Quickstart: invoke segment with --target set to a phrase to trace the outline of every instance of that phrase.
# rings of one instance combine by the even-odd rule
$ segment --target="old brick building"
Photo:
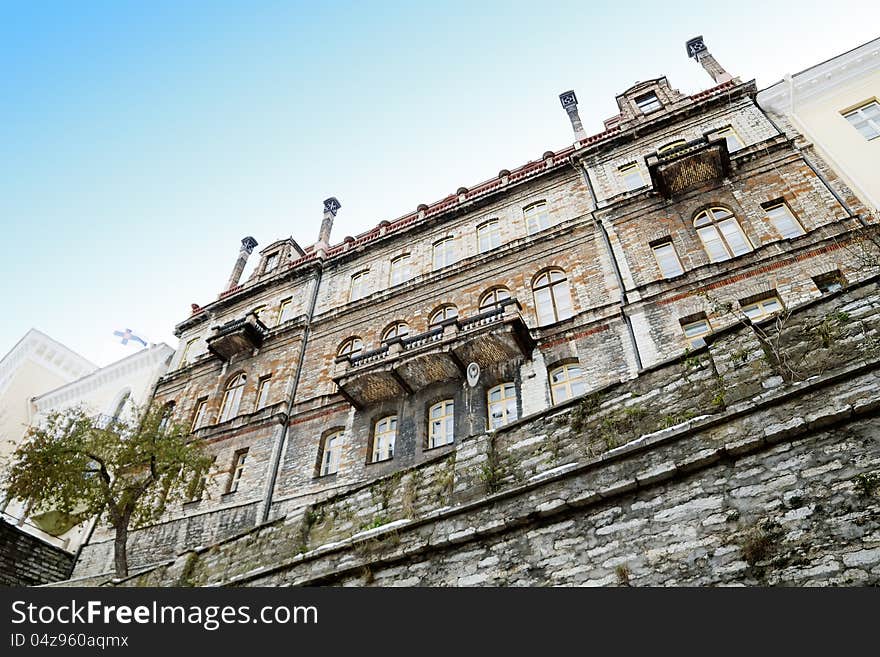
[[[289,238],[263,248],[252,277],[239,281],[257,241],[245,237],[226,290],[177,325],[180,346],[155,395],[216,456],[213,471],[191,485],[191,501],[167,512],[167,520],[134,536],[132,555],[134,566],[157,563],[187,549],[210,544],[282,515],[296,515],[308,506],[449,454],[470,437],[493,434],[516,422],[533,421],[551,408],[619,381],[629,380],[703,345],[703,337],[750,318],[754,321],[798,306],[870,275],[847,246],[851,232],[873,220],[821,160],[781,131],[755,104],[756,85],[730,76],[697,38],[688,42],[688,52],[713,78],[713,87],[693,95],[681,94],[663,77],[636,84],[616,97],[619,111],[598,135],[585,135],[573,91],[559,96],[574,128],[575,143],[424,206],[358,236],[331,244],[331,228],[341,203],[327,199],[318,241],[305,249]],[[105,571],[110,559],[109,535],[98,531],[84,551],[76,573],[86,575]]]

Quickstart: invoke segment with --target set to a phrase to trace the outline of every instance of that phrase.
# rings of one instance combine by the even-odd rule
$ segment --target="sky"
[[[726,70],[761,87],[880,36],[880,3],[862,2],[813,3],[741,0],[737,2],[455,2],[180,2],[18,2],[0,0],[0,223],[2,227],[0,355],[6,353],[28,329],[36,327],[102,367],[137,348],[119,344],[112,331],[128,328],[151,342],[178,345],[172,327],[189,315],[190,303],[208,304],[225,287],[243,236],[253,235],[262,246],[291,235],[304,247],[316,241],[325,197],[336,196],[342,203],[330,241],[337,242],[454,192],[572,143],[572,132],[557,95],[573,87],[587,134],[602,132],[602,120],[617,113],[614,96],[638,81],[666,75],[673,87],[689,94],[714,85],[709,77],[685,52],[684,41],[699,34]]]

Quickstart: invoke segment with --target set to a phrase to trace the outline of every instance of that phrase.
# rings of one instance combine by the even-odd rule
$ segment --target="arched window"
[[[434,448],[450,444],[454,442],[454,404],[453,400],[445,400],[431,406],[429,410],[428,423],[428,444],[429,448]]]
[[[170,401],[165,403],[162,409],[158,429],[160,433],[167,429],[172,419],[175,408],[175,401]]]
[[[131,397],[131,393],[130,390],[126,390],[126,391],[122,393],[114,409],[111,417],[113,421],[117,421],[121,418],[127,404]]]
[[[345,340],[340,346],[337,352],[337,356],[340,357],[348,356],[350,358],[356,357],[358,355],[363,351],[363,342],[359,337],[354,336]]]
[[[343,431],[336,430],[330,433],[325,436],[322,442],[319,460],[320,466],[320,476],[325,476],[337,473],[339,468],[339,464]]]
[[[733,214],[729,210],[719,207],[713,207],[699,213],[694,220],[694,224],[711,262],[722,261],[751,251],[752,247]]]
[[[496,287],[484,293],[480,299],[479,304],[479,310],[483,311],[500,306],[501,302],[510,298],[510,294],[506,287]]]
[[[433,246],[433,268],[436,270],[455,263],[455,241],[453,237],[448,237],[436,242]]]
[[[550,371],[550,381],[552,401],[554,405],[583,394],[586,388],[582,368],[577,364],[565,364]]]
[[[382,341],[386,342],[392,339],[406,337],[409,333],[409,326],[404,322],[396,322],[386,328],[382,335]]]
[[[372,452],[372,462],[376,462],[385,460],[389,460],[393,458],[394,448],[397,430],[397,415],[383,418],[376,423],[374,429]]]
[[[239,408],[244,387],[246,383],[246,375],[242,373],[230,379],[226,386],[223,397],[220,410],[219,422],[224,422],[238,415]]]
[[[411,268],[410,266],[411,258],[409,254],[404,254],[393,259],[390,264],[390,271],[389,282],[390,286],[401,284],[411,278]]]
[[[560,269],[551,269],[537,276],[533,283],[533,289],[539,325],[548,325],[573,316],[573,310],[569,287],[565,272]]]
[[[458,317],[458,310],[456,306],[451,304],[447,304],[435,310],[431,315],[429,321],[429,327],[433,328],[438,325],[449,319],[452,319]]]
[[[526,223],[528,234],[533,234],[550,227],[551,223],[548,209],[545,201],[541,201],[532,204],[524,208],[523,212]]]
[[[501,239],[500,224],[498,219],[492,219],[481,224],[477,227],[478,249],[478,253],[484,253],[501,245]]]
[[[663,154],[671,152],[685,145],[687,141],[680,139],[667,144],[658,149],[658,154]]]
[[[365,270],[355,274],[351,277],[349,297],[349,301],[355,301],[362,298],[367,295],[367,278],[369,271]]]
[[[516,389],[514,383],[502,383],[490,389],[487,394],[488,406],[488,423],[490,429],[495,429],[514,421],[518,418]]]

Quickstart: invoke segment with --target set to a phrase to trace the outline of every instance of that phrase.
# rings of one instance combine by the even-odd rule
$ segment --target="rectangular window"
[[[271,379],[271,375],[267,375],[259,380],[258,390],[257,395],[256,410],[262,409],[264,407],[268,404]]]
[[[865,139],[870,140],[880,137],[880,103],[875,99],[843,114],[846,119]]]
[[[453,443],[454,439],[454,404],[452,400],[446,400],[432,406],[429,411],[429,448],[433,448],[442,446]]]
[[[834,270],[817,276],[812,279],[817,288],[824,294],[835,292],[842,289],[846,283],[845,279],[839,270]]]
[[[230,478],[227,493],[232,493],[237,491],[242,477],[248,452],[247,448],[236,451],[234,456],[233,467]]]
[[[638,163],[635,162],[619,168],[619,175],[626,190],[629,191],[641,188],[646,184]]]
[[[293,302],[292,297],[281,301],[279,308],[278,320],[277,324],[280,325],[292,319],[293,315]]]
[[[686,340],[691,347],[698,347],[704,344],[703,338],[712,332],[712,327],[707,318],[702,318],[695,321],[683,322],[682,327]]]
[[[782,303],[777,296],[773,295],[756,301],[743,304],[741,302],[741,310],[747,317],[753,321],[758,321],[778,312],[783,309]]]
[[[340,451],[343,432],[336,432],[325,437],[321,460],[320,475],[325,476],[337,473],[339,466]]]
[[[727,127],[712,133],[712,137],[722,137],[725,139],[727,147],[729,153],[732,153],[744,147],[744,145],[739,137],[732,127]]]
[[[637,105],[642,114],[647,114],[662,109],[662,105],[654,92],[650,92],[635,99]]]
[[[276,253],[267,257],[264,271],[267,272],[274,270],[277,266],[279,261],[279,255]]]
[[[202,426],[207,412],[207,398],[200,398],[197,402],[192,424],[191,431],[195,431]]]
[[[410,279],[411,278],[410,255],[402,255],[391,261],[390,268],[390,285],[392,286],[400,284]]]
[[[372,458],[372,462],[377,462],[385,460],[389,460],[393,458],[397,427],[397,416],[390,416],[380,420],[375,424],[373,440]]]
[[[490,389],[487,396],[488,400],[489,429],[496,429],[509,423],[515,421],[518,417],[516,391],[514,383],[504,383]]]
[[[783,202],[778,201],[763,206],[771,223],[782,238],[794,238],[806,233],[788,206]]]
[[[211,470],[216,462],[216,456],[214,456],[211,461],[210,465],[206,468],[198,472],[192,481],[187,492],[187,501],[194,502],[202,499],[206,487],[207,479]]]
[[[671,278],[680,275],[684,272],[674,247],[671,241],[667,241],[652,246],[653,252],[664,278]]]

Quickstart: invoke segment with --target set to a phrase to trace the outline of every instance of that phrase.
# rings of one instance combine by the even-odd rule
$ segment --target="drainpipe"
[[[323,273],[323,257],[324,253],[323,249],[318,251],[319,257],[316,276],[313,280],[313,287],[307,309],[305,326],[303,330],[302,343],[291,389],[287,408],[286,419],[272,454],[269,475],[265,492],[262,513],[258,523],[264,523],[268,520],[269,516],[282,455],[288,438],[290,422],[306,353],[312,320]],[[319,243],[326,247],[332,221],[341,205],[335,198],[329,198],[324,203],[325,209],[321,232],[319,238]],[[332,215],[329,220],[327,215]]]
[[[632,326],[631,320],[624,310],[628,302],[626,291],[619,263],[613,250],[607,230],[601,220],[595,217],[595,209],[593,213],[594,222],[599,228],[603,243],[613,265],[616,280],[619,287],[621,296],[620,303],[620,313],[623,319],[632,347],[638,371],[642,369],[643,365],[638,344]],[[593,185],[586,167],[572,162],[573,166],[580,171],[588,188],[594,208],[598,209],[598,200]]]

